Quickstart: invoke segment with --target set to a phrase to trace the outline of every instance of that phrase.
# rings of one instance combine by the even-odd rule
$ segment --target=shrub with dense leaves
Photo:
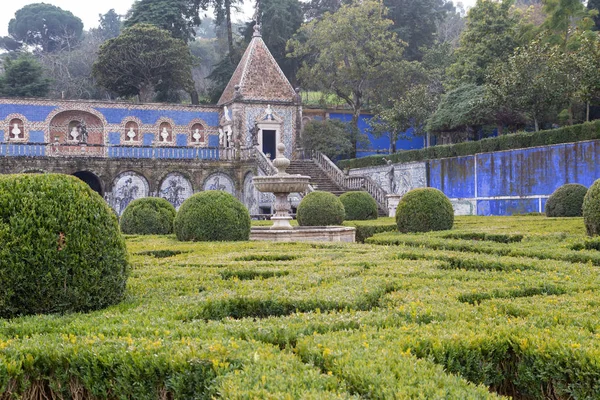
[[[575,217],[582,216],[582,207],[584,198],[587,192],[587,188],[585,186],[578,184],[565,184],[557,189],[549,198],[546,203],[545,212],[547,217]]]
[[[584,223],[586,227],[587,233],[590,236],[600,235],[600,179],[597,179],[588,190],[583,202],[583,213]]]
[[[442,230],[448,230],[452,228],[454,220],[454,213],[452,205],[449,199],[439,190],[432,188],[418,188],[410,191],[404,195],[399,204],[396,211],[396,220],[398,228],[400,232],[422,232]]]
[[[317,226],[340,225],[344,220],[345,213],[344,206],[340,200],[332,193],[320,191],[316,191],[310,193],[302,199],[297,209],[297,221],[300,226]]]
[[[176,211],[173,205],[164,198],[156,198],[151,197],[137,199],[133,201],[126,207],[120,220],[120,224],[122,232],[128,234],[138,234],[142,235],[149,234],[169,234],[173,232],[173,222],[176,215]]]
[[[31,314],[96,310],[119,302],[123,297],[129,270],[127,251],[115,215],[101,197],[76,177],[54,174],[34,175],[12,175],[0,176],[0,318]]]
[[[210,190],[196,194],[186,200],[181,206],[174,220],[174,230],[178,239],[182,241],[235,241],[248,240],[250,233],[250,216],[246,207],[232,195],[223,191],[214,191]]]
[[[366,220],[377,219],[378,215],[378,207],[376,202],[369,193],[360,191],[353,191],[342,194],[339,198],[343,205],[345,210],[345,220]]]

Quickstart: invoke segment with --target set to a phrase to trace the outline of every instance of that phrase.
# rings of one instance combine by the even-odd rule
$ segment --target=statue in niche
[[[168,141],[169,133],[166,127],[163,127],[162,131],[161,131],[160,135],[162,139],[162,142],[166,142]]]
[[[253,127],[250,130],[250,132],[252,140],[252,144],[253,146],[257,146],[259,145],[258,136],[260,130],[258,126],[258,122],[255,122]]]
[[[133,185],[133,181],[132,178],[128,178],[123,186],[118,189],[118,194],[116,199],[119,206],[119,213],[122,213],[129,203],[135,199],[140,188],[136,185]]]
[[[197,128],[196,128],[192,136],[194,140],[195,143],[200,143],[200,139],[202,138],[202,134],[201,134],[199,129]]]
[[[274,120],[273,111],[270,105],[268,105],[265,111],[265,119],[268,120]]]
[[[76,125],[74,125],[70,133],[71,139],[73,141],[78,141],[79,135],[80,137],[80,131],[79,133],[78,126]]]
[[[218,131],[219,133],[219,143],[220,147],[225,147],[225,142],[224,144],[225,139],[225,135],[223,130],[222,127],[219,127]]]
[[[19,139],[22,132],[21,131],[18,125],[18,123],[14,123],[14,124],[13,128],[11,132],[13,136],[13,139]]]
[[[136,137],[136,133],[133,128],[133,126],[130,126],[129,131],[127,133],[128,140],[129,142],[133,142],[135,137]]]
[[[87,127],[84,120],[77,126],[77,129],[80,135],[81,135],[80,142],[81,143],[87,143],[88,139],[88,134]]]
[[[169,181],[169,186],[165,189],[161,191],[162,197],[169,201],[176,209],[182,204],[185,199],[184,196],[185,192],[185,188],[181,184],[178,178],[174,178]]]

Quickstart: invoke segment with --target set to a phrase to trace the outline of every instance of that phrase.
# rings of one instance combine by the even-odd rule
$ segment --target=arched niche
[[[135,143],[140,142],[140,129],[139,124],[135,121],[130,120],[125,123],[124,136],[123,142],[128,143]]]
[[[97,116],[89,112],[80,110],[66,110],[56,114],[50,121],[49,128],[49,141],[57,143],[74,143],[82,140],[81,128],[77,128],[84,124],[87,136],[86,142],[89,144],[104,145],[104,125],[101,119]],[[74,136],[75,132],[78,132],[75,139]]]
[[[145,177],[133,171],[128,171],[120,174],[113,180],[111,207],[120,215],[131,201],[139,198],[148,197],[149,193],[149,184]]]
[[[25,126],[24,122],[22,118],[11,118],[9,122],[8,128],[6,132],[5,139],[8,141],[26,141],[27,137]]]
[[[90,186],[90,188],[99,194],[103,197],[104,195],[104,191],[102,183],[100,179],[97,175],[92,172],[88,171],[78,171],[72,174]]]
[[[234,195],[235,195],[235,185],[233,179],[225,173],[218,172],[211,175],[206,179],[203,186],[203,190],[222,190]]]
[[[178,210],[183,202],[193,194],[193,190],[191,182],[186,177],[179,173],[169,173],[163,180],[160,186],[159,196],[167,200]]]
[[[205,144],[206,142],[206,131],[204,126],[200,123],[197,123],[193,124],[190,130],[190,135],[189,142],[193,145],[200,146]]]

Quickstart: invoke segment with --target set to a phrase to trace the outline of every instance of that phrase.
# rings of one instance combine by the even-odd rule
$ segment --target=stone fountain
[[[277,155],[273,162],[274,167],[278,170],[277,174],[270,176],[258,176],[253,178],[253,183],[257,190],[261,192],[271,193],[275,194],[274,215],[270,218],[275,223],[270,227],[252,227],[250,239],[255,240],[282,241],[332,241],[355,242],[355,228],[340,226],[306,227],[292,227],[290,223],[292,219],[290,214],[291,206],[289,199],[290,193],[303,193],[308,192],[310,176],[288,174],[286,170],[291,161],[284,156],[286,147],[280,142],[277,146]]]

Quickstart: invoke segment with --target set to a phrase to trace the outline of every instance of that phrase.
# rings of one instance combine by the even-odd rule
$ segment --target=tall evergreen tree
[[[38,62],[29,55],[22,55],[14,61],[9,58],[5,58],[4,65],[5,72],[0,78],[0,96],[7,97],[42,97],[46,96],[49,90],[50,81],[43,76],[42,68]]]
[[[102,37],[106,40],[116,37],[120,34],[122,22],[121,21],[121,16],[116,13],[114,9],[110,9],[107,13],[99,15],[99,30]]]
[[[141,23],[151,24],[169,32],[175,38],[187,41],[194,39],[195,31],[194,27],[200,24],[199,11],[200,3],[190,0],[137,0],[133,5],[129,13],[130,15],[125,22],[125,28],[129,28],[136,24]]]

